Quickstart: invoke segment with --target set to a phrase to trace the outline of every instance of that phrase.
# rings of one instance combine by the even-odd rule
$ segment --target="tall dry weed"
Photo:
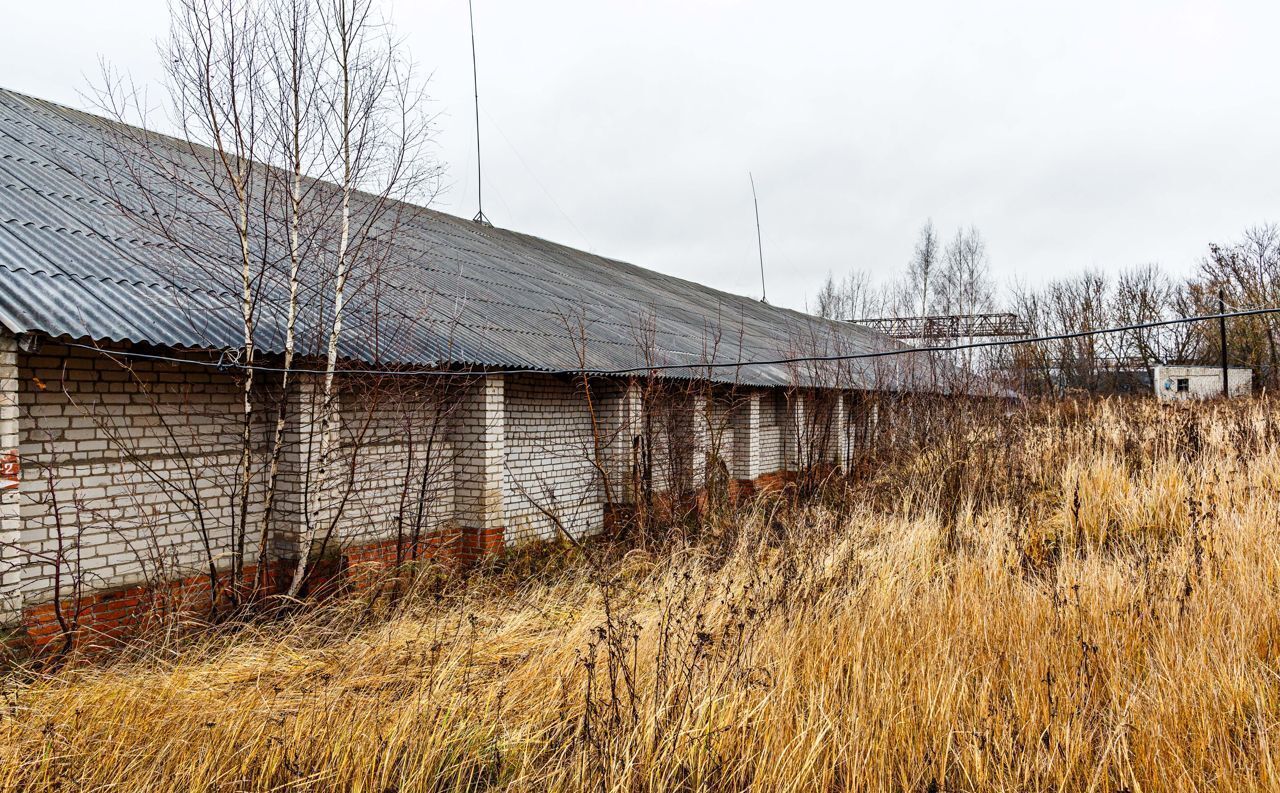
[[[1280,457],[1273,406],[1265,402],[1169,411],[1140,403],[1034,404],[1017,413],[952,411],[933,422],[929,437],[904,437],[862,481],[837,483],[802,503],[762,500],[706,529],[714,543],[688,536],[652,553],[597,547],[508,563],[465,580],[422,569],[407,595],[353,598],[280,623],[250,625],[176,645],[143,645],[115,663],[74,665],[53,675],[14,672],[0,723],[0,787],[5,789],[228,790],[1044,790],[1117,791],[1265,790],[1280,787]]]

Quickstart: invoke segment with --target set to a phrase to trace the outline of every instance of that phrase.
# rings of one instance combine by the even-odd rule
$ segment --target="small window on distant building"
[[[1176,383],[1176,391],[1179,393],[1185,393],[1189,392],[1189,378],[1177,378]]]

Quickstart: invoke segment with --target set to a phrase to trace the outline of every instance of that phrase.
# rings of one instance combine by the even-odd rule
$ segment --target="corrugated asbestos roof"
[[[808,354],[845,354],[890,349],[899,344],[868,329],[823,320],[515,232],[488,227],[428,209],[398,205],[393,213],[379,215],[364,267],[352,274],[353,293],[344,315],[343,359],[381,365],[469,365],[549,371],[568,370],[608,371],[653,364],[689,364],[694,377],[702,364],[768,360]],[[149,140],[149,158],[164,150],[155,174],[143,174],[123,151],[140,132],[82,112],[0,89],[0,322],[11,331],[182,348],[234,349],[243,346],[238,240],[215,215],[216,192],[201,186],[199,151],[160,135]],[[285,295],[284,257],[268,243],[255,252],[265,262],[256,344],[268,352],[282,349]],[[299,321],[300,351],[319,352],[331,315],[325,278],[308,276]],[[900,388],[911,379],[904,356],[843,363],[842,382],[851,387]],[[716,380],[779,386],[809,378],[812,367],[803,364],[732,367],[714,370]],[[166,226],[143,219],[149,216],[170,219]]]

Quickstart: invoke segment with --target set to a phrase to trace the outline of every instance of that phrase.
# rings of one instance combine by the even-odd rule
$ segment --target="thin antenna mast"
[[[478,74],[475,43],[474,20],[472,0],[468,0],[468,7],[471,37],[471,49],[473,64],[473,84],[476,138],[477,148],[476,156],[477,164],[477,187],[478,213],[473,217],[473,221],[486,226],[493,226],[483,212],[480,125],[478,97]]]
[[[767,294],[765,284],[765,278],[762,247],[761,229],[760,225],[758,205],[758,200],[753,175],[749,171],[749,178],[751,183],[757,230],[757,243],[760,268],[762,291],[761,303],[767,303]]]

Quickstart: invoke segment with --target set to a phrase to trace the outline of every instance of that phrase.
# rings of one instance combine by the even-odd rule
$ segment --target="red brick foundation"
[[[21,625],[26,648],[35,653],[47,652],[64,642],[64,622],[78,647],[110,646],[160,623],[184,619],[198,621],[210,613],[209,579],[204,574],[161,585],[135,585],[62,602],[62,624],[52,602],[26,608]],[[347,548],[339,555],[317,562],[308,588],[313,598],[323,598],[343,589],[361,589],[381,578],[381,573],[409,561],[444,560],[467,566],[504,549],[503,528],[476,530],[450,528],[417,541],[391,540]],[[753,480],[730,480],[730,498],[743,501],[759,494],[780,493],[796,480],[796,472],[782,471],[762,475]],[[245,569],[241,598],[279,594],[288,584],[287,565],[272,565],[255,591],[256,568]],[[635,507],[618,506],[606,512],[604,530],[616,532],[634,518]],[[669,514],[698,504],[662,496],[654,504],[655,514]],[[224,604],[230,598],[229,582],[224,582],[218,600]]]
[[[341,558],[340,582],[361,589],[380,577],[382,573],[403,564],[416,561],[448,561],[464,566],[475,564],[484,558],[501,552],[505,546],[504,529],[471,530],[455,528],[433,534],[416,542],[409,540],[392,540],[346,549]]]
[[[19,646],[36,655],[61,648],[69,632],[72,644],[81,649],[110,647],[159,624],[185,620],[196,622],[208,616],[211,610],[209,576],[199,575],[159,585],[139,584],[61,601],[61,622],[54,602],[27,607],[23,613]],[[466,566],[504,549],[504,533],[501,528],[478,531],[453,529],[433,534],[417,542],[392,540],[348,548],[339,555],[316,563],[309,587],[312,597],[322,599],[344,589],[362,589],[381,578],[382,573],[408,561],[445,560]],[[288,584],[287,565],[279,564],[272,566],[255,586],[257,567],[246,567],[239,595],[245,599],[283,593]],[[219,602],[225,605],[231,594],[229,581],[220,581]]]
[[[754,480],[737,480],[737,484],[742,490],[744,496],[749,497],[759,494],[772,494],[782,492],[790,484],[796,482],[797,474],[793,471],[777,471],[761,475]]]
[[[758,495],[780,493],[798,480],[795,471],[779,471],[763,475],[755,479],[732,479],[728,481],[728,497],[733,502],[739,504],[750,500]],[[660,521],[690,510],[705,508],[707,497],[706,490],[700,490],[696,495],[685,499],[676,499],[667,494],[654,494],[652,517]],[[628,504],[616,504],[605,509],[603,520],[603,531],[606,536],[618,536],[637,520],[638,507]]]
[[[64,644],[69,633],[72,643],[81,648],[110,646],[159,624],[183,620],[198,620],[211,612],[210,582],[208,575],[198,575],[159,585],[139,584],[61,601],[57,606],[52,602],[26,608],[23,613],[22,625],[26,648],[37,654]],[[244,592],[251,591],[257,573],[256,566],[244,570]],[[266,575],[266,586],[279,587],[280,571],[273,569]],[[230,581],[221,581],[217,600],[225,601],[229,593]]]

